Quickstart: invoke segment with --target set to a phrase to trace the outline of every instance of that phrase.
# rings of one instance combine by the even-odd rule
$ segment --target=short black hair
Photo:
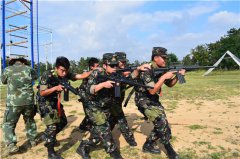
[[[94,66],[95,63],[99,63],[99,60],[96,58],[93,57],[89,59],[88,64],[89,68],[91,67],[95,67]]]
[[[70,66],[70,62],[69,61],[66,57],[62,56],[58,56],[60,57],[57,57],[56,62],[56,67],[59,68],[57,67],[61,66],[68,70]]]

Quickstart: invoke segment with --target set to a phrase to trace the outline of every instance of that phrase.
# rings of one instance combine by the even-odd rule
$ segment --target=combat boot
[[[126,140],[129,145],[134,147],[138,145],[137,144],[134,138],[130,138]]]
[[[123,159],[123,158],[120,153],[120,152],[116,150],[112,152],[111,151],[110,156],[114,159]]]
[[[179,157],[177,153],[175,151],[170,143],[166,144],[164,144],[164,146],[167,152],[167,157],[168,155],[169,159],[179,159]]]
[[[62,157],[55,152],[54,148],[54,144],[52,144],[47,147],[48,151],[48,159],[64,159]]]
[[[155,142],[151,142],[147,140],[144,144],[143,146],[143,150],[142,148],[143,152],[148,152],[154,154],[160,154],[160,149],[155,146],[154,143]]]
[[[85,141],[83,140],[80,144],[76,151],[83,159],[90,159],[90,154],[89,156],[90,148],[88,144],[87,146],[87,141]]]
[[[19,147],[15,145],[17,144],[14,143],[12,143],[8,145],[7,148],[8,152],[10,155],[15,153],[19,151]]]
[[[84,133],[91,130],[91,128],[86,126],[85,127],[82,125],[80,125],[79,128],[80,133]]]

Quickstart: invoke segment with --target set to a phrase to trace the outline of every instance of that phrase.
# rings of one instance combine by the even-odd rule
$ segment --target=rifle
[[[131,67],[127,67],[122,69],[116,69],[117,74],[119,72],[125,72],[130,71],[131,72],[137,69],[138,66],[129,66]]]
[[[185,69],[187,71],[191,71],[199,69],[214,68],[217,66],[198,66],[194,65],[192,66],[172,66],[160,68],[158,68],[150,70],[153,73],[154,77],[159,75],[160,74],[171,71],[176,71],[176,75],[178,79],[180,84],[186,83],[186,81],[183,75],[182,75],[178,72],[182,69]]]
[[[79,91],[75,88],[71,86],[69,82],[65,79],[61,79],[60,81],[59,79],[59,85],[60,83],[63,87],[64,85],[64,101],[69,101],[69,91],[73,92],[72,93],[81,97]]]
[[[105,81],[113,81],[115,82],[114,86],[115,92],[115,97],[121,97],[121,93],[120,86],[121,82],[122,84],[126,84],[139,87],[149,88],[153,89],[153,87],[144,85],[144,84],[137,83],[134,81],[130,79],[123,76],[121,76],[117,74],[114,74],[109,76],[105,75],[99,75],[97,76],[98,80],[102,82]]]

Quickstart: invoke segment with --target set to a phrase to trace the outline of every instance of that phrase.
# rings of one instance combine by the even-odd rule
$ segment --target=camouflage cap
[[[126,53],[124,52],[115,52],[116,58],[117,56],[117,61],[126,61]]]
[[[118,64],[118,62],[115,54],[113,53],[104,53],[103,56],[103,63],[110,64],[108,65],[113,65]]]
[[[152,56],[161,56],[166,57],[167,55],[167,49],[162,47],[153,47],[152,52]]]
[[[14,64],[16,61],[20,61],[22,63],[26,65],[29,65],[27,59],[26,59],[22,57],[16,57],[14,58],[10,58],[9,63],[10,66]]]

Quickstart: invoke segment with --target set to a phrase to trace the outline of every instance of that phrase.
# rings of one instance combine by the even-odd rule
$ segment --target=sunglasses
[[[118,64],[108,64],[108,66],[113,67],[111,68],[118,67]]]

